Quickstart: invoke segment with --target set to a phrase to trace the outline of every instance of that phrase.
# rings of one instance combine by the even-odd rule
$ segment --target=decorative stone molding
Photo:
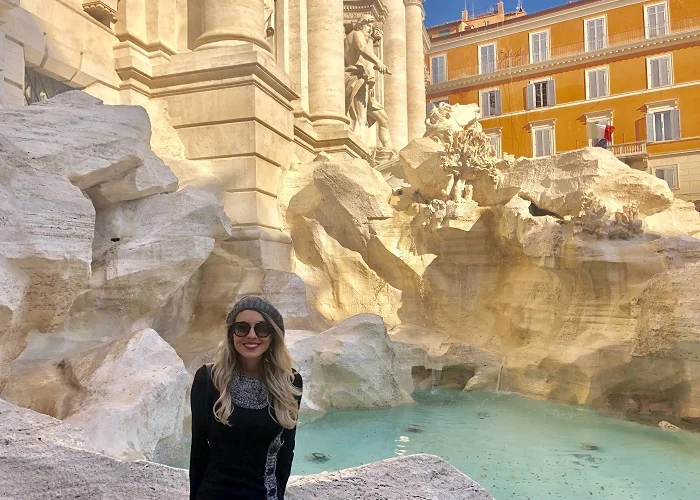
[[[83,0],[83,10],[89,15],[104,25],[108,27],[117,22],[117,8],[118,0]]]
[[[378,23],[383,23],[386,19],[388,15],[388,9],[382,0],[344,0],[343,4],[344,16],[344,25],[352,25],[364,15],[371,14]]]

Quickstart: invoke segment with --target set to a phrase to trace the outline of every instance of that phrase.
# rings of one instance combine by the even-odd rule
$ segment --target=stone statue
[[[392,144],[389,129],[389,121],[388,116],[382,105],[376,98],[374,89],[376,82],[374,75],[374,69],[383,74],[390,74],[388,69],[373,52],[373,46],[374,38],[380,35],[375,25],[374,17],[370,15],[363,15],[355,24],[352,31],[346,36],[344,45],[345,53],[345,84],[346,112],[350,118],[353,129],[359,124],[370,126],[377,122],[379,134],[379,142],[383,148],[392,149]]]

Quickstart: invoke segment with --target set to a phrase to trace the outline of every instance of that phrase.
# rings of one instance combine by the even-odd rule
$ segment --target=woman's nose
[[[250,337],[253,338],[257,338],[257,334],[256,334],[253,326],[249,324],[249,328],[248,333],[246,336],[246,338]]]

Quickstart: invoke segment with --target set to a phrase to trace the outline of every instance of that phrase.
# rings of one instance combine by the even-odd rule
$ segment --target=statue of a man
[[[353,129],[358,122],[371,126],[377,122],[379,134],[379,141],[382,146],[388,149],[392,148],[388,116],[382,105],[376,98],[374,89],[376,82],[374,75],[374,69],[383,74],[389,74],[389,70],[373,52],[373,40],[376,30],[374,25],[375,21],[372,15],[363,15],[355,24],[352,31],[346,36],[344,45],[345,53],[345,82],[346,112],[350,118]]]

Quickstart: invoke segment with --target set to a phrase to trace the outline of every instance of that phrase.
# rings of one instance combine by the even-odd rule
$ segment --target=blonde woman
[[[280,312],[269,302],[262,297],[248,296],[236,303],[226,319],[227,336],[220,346],[214,364],[202,366],[195,375],[191,393],[192,425],[192,440],[190,466],[190,500],[283,500],[292,465],[295,435],[302,389],[302,378],[292,367],[292,359],[284,341],[284,323]]]

